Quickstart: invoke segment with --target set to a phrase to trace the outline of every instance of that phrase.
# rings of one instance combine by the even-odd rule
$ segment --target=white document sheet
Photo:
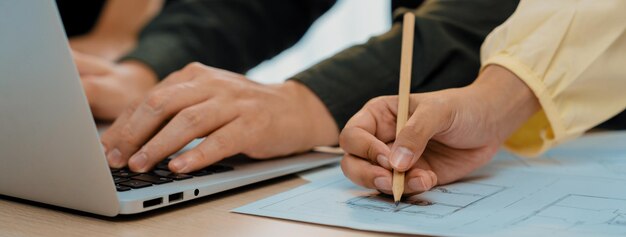
[[[381,196],[374,190],[370,190],[354,185],[337,170],[327,171],[310,183],[289,191],[237,208],[234,212],[373,231],[413,234],[464,236],[547,236],[626,236],[626,133],[605,133],[600,135],[591,135],[554,149],[541,158],[532,160],[520,158],[505,152],[500,152],[491,164],[456,183],[437,187],[430,191],[408,198],[396,209],[390,197]]]

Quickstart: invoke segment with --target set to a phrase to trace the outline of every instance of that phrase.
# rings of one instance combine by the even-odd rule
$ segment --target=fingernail
[[[104,154],[106,155],[108,150],[106,146],[103,144],[101,144]]]
[[[422,176],[418,176],[420,177],[415,177],[411,179],[407,182],[408,187],[413,190],[416,191],[427,191],[428,188],[426,183]]]
[[[392,189],[391,184],[391,179],[388,177],[376,177],[374,181],[374,185],[375,185],[377,189],[382,190],[389,191]]]
[[[119,166],[121,162],[121,152],[119,151],[120,150],[116,148],[112,150],[107,154],[107,159],[109,164],[113,166]]]
[[[390,162],[395,168],[403,171],[409,169],[411,165],[414,154],[408,149],[404,147],[398,147],[392,154]]]
[[[131,166],[136,170],[143,170],[145,167],[147,163],[147,155],[143,152],[139,152],[131,157],[129,161],[129,166]]]
[[[175,172],[179,173],[183,173],[185,171],[184,169],[186,165],[186,161],[180,158],[176,158],[178,159],[173,159],[169,164],[170,169]]]
[[[387,157],[383,155],[378,155],[377,158],[377,163],[381,166],[387,169],[389,169],[392,167],[389,165],[389,161]]]

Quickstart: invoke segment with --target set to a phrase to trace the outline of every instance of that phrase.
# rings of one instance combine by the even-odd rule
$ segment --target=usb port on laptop
[[[148,208],[150,207],[159,205],[163,203],[163,198],[161,197],[153,199],[150,200],[147,200],[143,202],[143,206],[144,208]]]
[[[170,194],[168,198],[168,200],[171,204],[171,202],[179,201],[183,199],[183,192],[179,192],[179,193]]]

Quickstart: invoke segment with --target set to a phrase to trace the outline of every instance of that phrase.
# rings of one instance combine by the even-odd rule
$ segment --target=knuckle
[[[388,95],[386,96],[381,96],[374,98],[374,101],[376,104],[385,105],[389,104],[389,102],[394,101],[394,102],[398,100],[398,96],[394,95]]]
[[[131,103],[125,110],[125,114],[129,114],[128,115],[132,114],[136,111],[139,106],[141,102],[139,101],[135,101]]]
[[[175,71],[169,74],[162,82],[173,82],[178,80],[178,78],[180,78],[182,74],[182,69]]]
[[[200,124],[203,119],[203,117],[201,113],[197,109],[190,108],[182,110],[180,113],[177,117],[180,117],[184,123],[188,125],[189,126],[196,126]]]
[[[418,126],[414,124],[406,124],[404,128],[403,128],[398,136],[402,139],[407,139],[411,141],[415,141],[416,140],[420,137],[419,134],[422,133],[423,129],[422,126]]]
[[[420,129],[412,125],[407,125],[409,126],[405,126],[403,130],[399,133],[397,138],[396,141],[404,146],[406,146],[413,147],[415,143],[416,144],[425,141],[419,141],[420,138],[419,131],[416,131],[416,129]]]
[[[136,141],[136,137],[135,133],[129,123],[125,125],[123,125],[120,130],[120,139],[122,143],[130,144],[133,145],[137,143]]]
[[[378,97],[376,97],[371,99],[367,102],[365,106],[369,107],[378,105],[384,102],[385,100],[386,99],[382,96]]]
[[[151,93],[145,100],[143,104],[143,107],[148,111],[154,114],[155,115],[160,115],[164,112],[164,108],[169,99],[169,95],[168,97],[165,93],[158,91]]]
[[[395,115],[392,113],[386,113],[398,106],[392,105],[397,102],[397,98],[393,96],[381,96],[369,100],[364,107],[364,110],[377,115],[381,115],[385,116],[386,115],[393,115],[395,120]]]
[[[212,140],[216,148],[220,150],[231,150],[233,147],[233,141],[227,137],[220,135],[214,135],[212,138]]]
[[[191,69],[195,69],[202,68],[206,67],[201,63],[197,62],[193,62],[189,63],[186,67],[190,68]]]
[[[197,62],[190,62],[192,63],[188,63],[185,67],[184,66],[182,70],[183,72],[192,71],[199,66],[199,63]]]
[[[208,68],[208,67],[198,62],[192,62],[188,64],[180,71],[183,73],[187,74],[187,73],[191,74],[195,74],[200,72]]]
[[[156,139],[155,139],[148,142],[141,147],[139,152],[142,152],[148,155],[148,157],[152,160],[156,159],[164,153],[164,149],[162,148],[166,147],[162,142]]]

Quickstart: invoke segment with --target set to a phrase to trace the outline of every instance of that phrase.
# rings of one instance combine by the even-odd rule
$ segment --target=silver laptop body
[[[0,8],[0,195],[4,195],[107,216],[138,213],[186,201],[236,187],[339,161],[338,155],[312,153],[266,161],[253,161],[243,158],[225,160],[235,168],[231,171],[122,192],[117,192],[98,138],[98,134],[71,55],[55,2],[50,0],[35,1],[29,0],[1,0]]]

